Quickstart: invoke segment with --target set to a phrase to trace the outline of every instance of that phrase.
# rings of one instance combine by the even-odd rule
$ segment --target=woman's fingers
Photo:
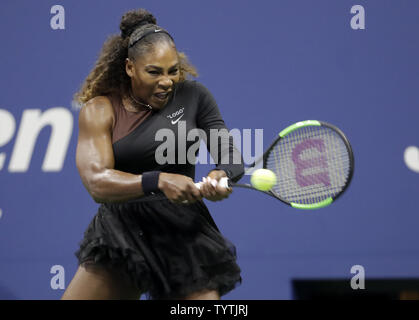
[[[200,190],[197,188],[192,179],[191,179],[189,184],[186,188],[182,195],[182,201],[180,202],[188,204],[193,203],[202,199],[202,196]]]
[[[196,186],[193,180],[190,177],[174,174],[170,177],[172,178],[171,182],[165,190],[165,193],[171,202],[178,204],[189,204],[193,203],[202,199],[202,195],[200,191]]]
[[[209,177],[203,177],[203,182],[200,189],[202,196],[209,200],[214,201],[222,200],[223,199],[228,197],[228,196],[231,192],[231,188],[225,188],[218,184],[218,181]]]
[[[206,180],[208,193],[210,197],[216,197],[217,194],[216,193],[215,187],[216,183],[217,182],[210,178],[207,178]]]

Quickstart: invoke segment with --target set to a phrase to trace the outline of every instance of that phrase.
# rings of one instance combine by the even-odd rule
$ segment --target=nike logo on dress
[[[162,31],[162,29],[155,29],[154,32],[158,32]]]
[[[173,125],[177,123],[183,116],[184,115],[183,113],[180,117],[175,120],[172,120],[171,122]]]

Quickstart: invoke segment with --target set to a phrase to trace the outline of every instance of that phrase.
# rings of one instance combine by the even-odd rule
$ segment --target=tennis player
[[[96,214],[87,229],[76,253],[79,264],[77,271],[61,299],[139,299],[143,293],[149,299],[218,299],[233,289],[241,282],[240,269],[237,264],[235,246],[220,233],[202,199],[217,201],[227,198],[233,190],[219,186],[215,182],[226,176],[236,182],[244,175],[243,159],[231,139],[217,139],[217,151],[211,150],[211,129],[227,129],[214,99],[205,86],[195,80],[186,79],[190,75],[197,77],[196,69],[189,63],[185,54],[177,51],[172,35],[158,25],[154,16],[144,9],[128,11],[120,22],[121,35],[113,35],[105,42],[97,62],[76,97],[81,104],[76,162],[83,183],[90,195],[100,205]],[[199,129],[206,133],[207,147],[217,164],[208,174],[200,189],[195,186],[195,163],[178,161],[181,150],[177,139],[182,139],[189,148],[197,141],[188,141],[178,128],[181,124],[188,130]],[[160,129],[170,130],[176,135],[175,160],[161,164],[155,152],[163,142],[157,138]],[[239,154],[240,164],[232,161]]]

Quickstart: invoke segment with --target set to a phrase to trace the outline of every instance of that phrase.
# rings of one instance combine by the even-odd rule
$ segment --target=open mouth
[[[170,92],[167,92],[163,93],[158,93],[153,95],[156,96],[158,99],[163,100],[164,100],[169,96]]]

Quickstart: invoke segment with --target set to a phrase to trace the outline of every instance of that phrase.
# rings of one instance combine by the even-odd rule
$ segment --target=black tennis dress
[[[159,192],[154,195],[117,203],[103,203],[89,225],[80,244],[80,249],[75,253],[80,264],[91,263],[117,266],[126,272],[148,299],[178,299],[192,293],[206,289],[217,289],[221,296],[232,290],[241,282],[240,269],[236,262],[236,250],[234,245],[221,234],[203,201],[198,201],[192,204],[175,204],[169,201],[163,193]],[[109,96],[115,112],[115,121],[113,127],[113,147],[116,170],[137,174],[153,170],[187,175],[195,180],[195,164],[185,157],[185,150],[189,150],[190,154],[197,156],[200,139],[204,139],[216,165],[215,169],[224,170],[229,178],[236,182],[244,173],[243,163],[240,153],[234,146],[232,139],[218,139],[211,138],[211,129],[227,129],[214,99],[206,87],[196,81],[186,80],[175,85],[174,91],[165,107],[161,110],[146,110],[138,112],[129,112],[123,107],[121,99],[117,94]],[[218,147],[216,151],[210,147],[215,140]],[[206,135],[196,135],[197,129],[201,129]],[[237,155],[241,162],[237,164]]]

